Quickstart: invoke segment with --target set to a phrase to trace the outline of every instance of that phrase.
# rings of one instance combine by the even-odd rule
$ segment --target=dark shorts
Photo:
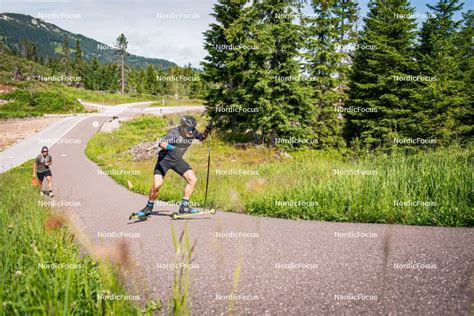
[[[46,171],[41,173],[37,173],[37,176],[38,180],[42,182],[46,176],[52,176],[52,174],[50,170],[48,170]]]
[[[156,175],[160,175],[165,176],[168,170],[173,170],[177,173],[182,176],[187,171],[192,169],[188,163],[182,159],[180,159],[176,161],[170,161],[163,158],[159,157],[155,167],[154,170],[154,174]]]

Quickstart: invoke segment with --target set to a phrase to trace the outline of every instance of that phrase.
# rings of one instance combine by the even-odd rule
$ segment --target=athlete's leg
[[[155,201],[159,192],[159,190],[161,187],[164,181],[164,180],[163,176],[159,174],[155,174],[154,177],[153,183],[150,189],[149,194],[149,201]]]
[[[53,188],[53,183],[52,176],[48,176],[50,175],[46,176],[46,177],[48,184],[48,188],[49,192],[52,192]]]
[[[36,176],[39,186],[39,190],[40,194],[43,194],[43,185],[44,175],[40,173],[37,173]]]
[[[184,193],[183,198],[189,201],[190,198],[196,186],[197,182],[197,178],[195,173],[192,169],[188,169],[183,175],[183,177],[187,182],[184,189]]]
[[[146,207],[143,209],[144,213],[150,214],[154,206],[154,202],[156,199],[160,189],[164,181],[164,176],[165,176],[168,169],[168,167],[165,161],[161,159],[158,159],[157,163],[154,170],[154,176],[153,183],[150,189],[149,194],[149,198]]]

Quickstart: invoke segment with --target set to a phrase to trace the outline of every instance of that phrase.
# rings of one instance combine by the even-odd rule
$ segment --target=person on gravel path
[[[35,159],[33,166],[33,177],[37,178],[39,182],[40,193],[48,196],[52,198],[54,196],[52,190],[53,188],[52,175],[51,171],[49,167],[53,162],[52,157],[49,153],[48,147],[44,146],[41,150],[41,152]],[[48,191],[43,191],[42,188],[43,181],[46,177],[48,184]]]
[[[201,141],[206,139],[212,128],[212,122],[210,122],[202,133],[198,132],[196,128],[197,122],[195,118],[186,114],[180,121],[180,126],[172,128],[165,137],[158,141],[158,147],[162,149],[159,151],[156,165],[154,169],[154,179],[149,194],[149,198],[145,207],[138,213],[138,217],[144,217],[150,214],[152,210],[160,188],[164,182],[164,178],[169,169],[173,170],[185,179],[187,182],[184,189],[184,194],[179,209],[179,213],[195,213],[199,211],[191,208],[189,202],[191,196],[197,183],[197,178],[195,173],[190,166],[182,157],[195,139]]]

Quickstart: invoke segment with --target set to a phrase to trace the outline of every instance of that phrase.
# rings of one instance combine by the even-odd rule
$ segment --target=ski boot
[[[188,205],[190,204],[181,204],[179,208],[179,214],[195,214],[201,212],[197,209],[192,208]]]
[[[146,220],[149,215],[151,214],[152,208],[151,208],[147,206],[140,210],[140,211],[135,213],[135,212],[130,215],[129,220],[133,219],[134,218],[141,220]]]

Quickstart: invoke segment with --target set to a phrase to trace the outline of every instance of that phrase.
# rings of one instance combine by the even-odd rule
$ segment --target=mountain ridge
[[[59,52],[63,44],[65,34],[68,37],[71,54],[75,51],[76,40],[79,39],[84,60],[90,61],[95,57],[102,63],[110,63],[118,61],[118,56],[110,45],[98,41],[80,34],[70,32],[43,20],[29,15],[17,13],[0,13],[0,39],[6,46],[19,52],[21,40],[27,40],[36,43],[38,51],[38,55],[44,58],[48,56],[56,59],[60,56]],[[126,64],[134,68],[145,67],[150,64],[163,69],[178,66],[174,63],[165,59],[151,58],[130,54],[127,57]]]

